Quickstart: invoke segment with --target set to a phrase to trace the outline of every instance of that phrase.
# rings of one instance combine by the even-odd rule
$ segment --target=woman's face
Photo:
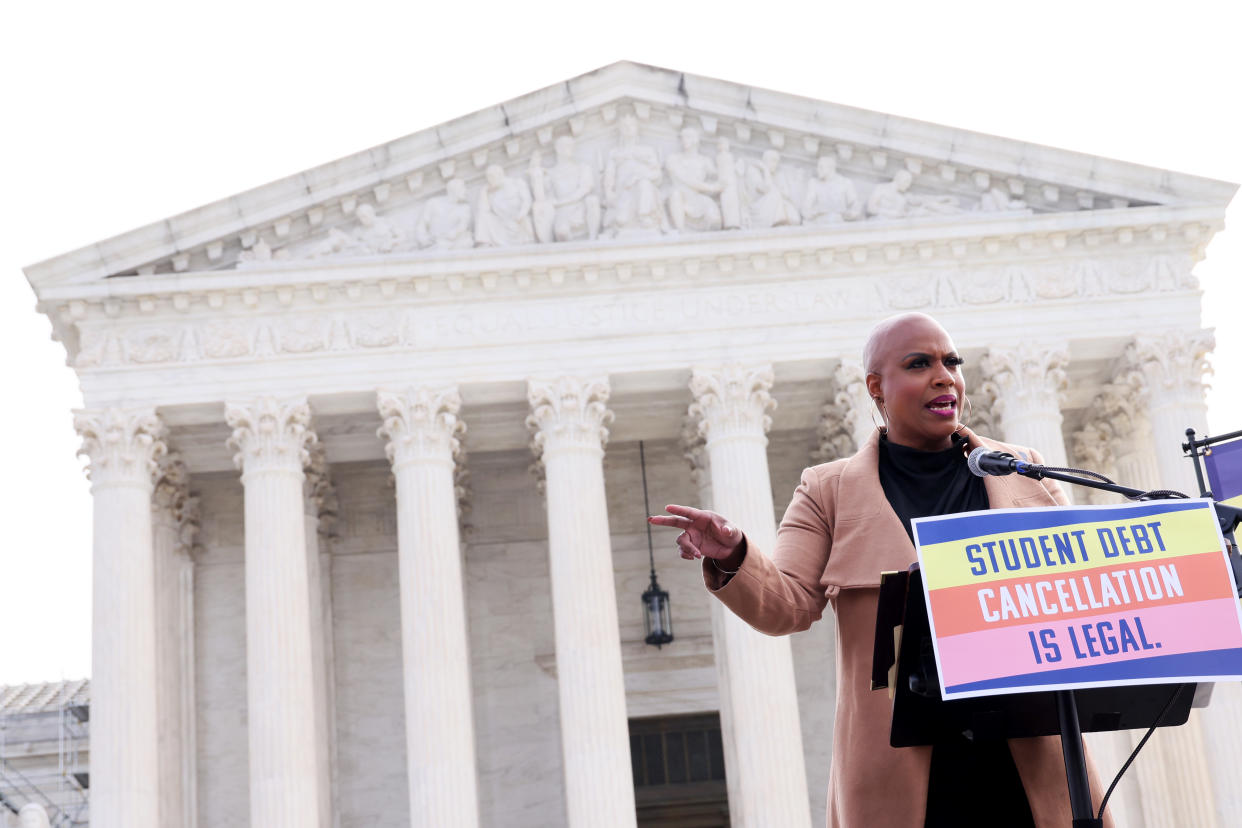
[[[886,413],[889,439],[901,445],[927,451],[946,449],[952,445],[950,438],[959,424],[960,405],[964,398],[964,384],[961,368],[962,361],[946,331],[930,317],[912,316],[899,319],[892,326],[878,334],[867,380],[868,389],[872,397],[882,402]]]

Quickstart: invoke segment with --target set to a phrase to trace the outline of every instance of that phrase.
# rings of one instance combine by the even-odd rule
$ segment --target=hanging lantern
[[[650,569],[650,585],[642,595],[642,599],[646,633],[645,642],[658,648],[674,641],[669,594],[659,586],[654,565],[654,556],[651,527],[649,522],[647,528]],[[650,515],[646,474],[644,444],[640,441],[640,460],[642,475],[645,514]]]
[[[649,587],[642,595],[645,616],[646,644],[658,646],[672,642],[673,638],[669,593],[660,588],[653,570]]]

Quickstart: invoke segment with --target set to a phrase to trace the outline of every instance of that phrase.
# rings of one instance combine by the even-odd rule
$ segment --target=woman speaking
[[[1037,452],[979,437],[962,424],[961,407],[967,405],[960,358],[948,333],[929,315],[907,314],[882,321],[870,334],[863,353],[867,390],[883,423],[853,457],[805,469],[778,531],[775,549],[762,551],[747,542],[744,530],[714,512],[672,504],[649,522],[682,530],[676,542],[683,559],[703,558],[704,581],[712,594],[755,629],[774,636],[805,630],[830,603],[837,617],[838,692],[826,824],[848,828],[919,828],[923,826],[1069,826],[1072,819],[1059,736],[986,742],[961,738],[926,747],[894,748],[888,744],[891,704],[885,692],[869,690],[880,572],[905,569],[916,560],[911,519],[982,509],[1063,505],[1068,502],[1056,483],[1019,477],[977,477],[967,469],[966,454],[976,446],[1001,449],[1040,463]],[[1092,771],[1092,790],[1097,806],[1101,787]]]

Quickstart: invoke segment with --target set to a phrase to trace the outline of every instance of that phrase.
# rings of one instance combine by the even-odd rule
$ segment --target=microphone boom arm
[[[1014,465],[1014,472],[1036,480],[1046,478],[1121,494],[1131,500],[1163,499],[1173,496],[1185,497],[1184,494],[1164,490],[1151,492],[1075,475],[1064,471],[1017,460]],[[1226,541],[1226,554],[1234,574],[1234,578],[1240,597],[1242,597],[1242,560],[1234,536],[1234,531],[1242,521],[1242,509],[1217,502],[1212,502],[1221,531]]]

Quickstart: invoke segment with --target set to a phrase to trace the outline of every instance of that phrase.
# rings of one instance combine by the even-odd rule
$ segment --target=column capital
[[[308,446],[308,462],[305,469],[305,478],[303,487],[304,495],[318,520],[317,529],[319,535],[325,538],[335,537],[335,531],[339,510],[339,501],[326,458],[326,453],[322,442],[316,441]]]
[[[1064,346],[1054,343],[1027,342],[1015,344],[1012,348],[991,348],[982,356],[981,367],[986,381],[994,386],[996,395],[994,408],[1004,422],[1006,410],[1012,411],[1015,407],[1030,410],[1037,410],[1050,406],[1058,408],[1067,385],[1068,352]]]
[[[699,420],[699,430],[709,445],[716,440],[735,436],[764,437],[771,426],[771,413],[777,405],[770,392],[774,379],[771,365],[744,365],[735,363],[713,368],[694,368],[690,383],[690,389],[695,399],[689,408],[689,414]]]
[[[966,398],[969,402],[969,407],[963,403],[964,409],[961,414],[963,424],[976,433],[998,439],[1002,432],[999,421],[999,411],[997,406],[1000,390],[996,383],[983,374],[977,383],[967,382]]]
[[[161,518],[170,521],[177,529],[177,551],[185,555],[190,555],[194,547],[194,542],[200,527],[200,516],[199,499],[190,492],[190,473],[179,453],[170,452],[161,458],[156,475],[153,494],[153,505]]]
[[[461,437],[465,434],[466,426],[458,417],[461,401],[458,391],[454,386],[433,387],[421,386],[399,391],[380,390],[377,394],[377,405],[383,422],[376,436],[387,438],[386,455],[393,466],[416,461],[438,461],[452,464],[461,453]]]
[[[710,461],[706,448],[706,442],[701,432],[698,421],[688,414],[683,418],[680,433],[680,444],[684,457],[689,465],[692,479],[696,487],[701,491],[710,484]]]
[[[1123,360],[1124,364],[1140,372],[1148,393],[1159,392],[1180,396],[1194,396],[1195,401],[1202,402],[1205,376],[1213,373],[1207,358],[1215,346],[1214,330],[1207,329],[1193,332],[1173,331],[1140,334],[1127,346]]]
[[[94,485],[113,483],[137,483],[151,486],[158,469],[158,461],[167,452],[165,427],[153,409],[125,409],[112,407],[104,409],[87,409],[74,411],[74,427],[82,439],[82,445],[77,454],[88,457],[87,475]]]
[[[1146,382],[1140,371],[1134,370],[1120,373],[1112,382],[1103,385],[1093,401],[1090,411],[1100,426],[1115,440],[1128,440],[1134,432],[1142,430],[1146,423],[1142,397]]]
[[[173,512],[182,501],[188,497],[189,475],[188,469],[178,452],[169,451],[159,459],[154,479],[153,504],[158,508]]]
[[[531,412],[525,420],[532,437],[532,450],[537,457],[542,457],[548,451],[558,449],[586,449],[602,452],[609,435],[608,425],[615,417],[606,405],[610,392],[608,380],[598,377],[560,377],[552,380],[532,379],[528,381],[528,396]]]
[[[1085,468],[1105,474],[1112,477],[1111,471],[1114,465],[1114,456],[1111,448],[1112,430],[1107,426],[1098,422],[1090,422],[1072,435],[1072,443],[1075,462],[1082,464]]]
[[[843,406],[835,400],[821,407],[816,429],[817,447],[812,453],[812,459],[819,464],[850,456],[856,450],[854,433],[850,425],[853,413],[848,406]]]
[[[311,428],[311,411],[305,399],[281,400],[271,397],[263,397],[255,400],[225,403],[225,421],[233,430],[227,445],[235,451],[234,464],[246,474],[265,471],[296,471],[300,473],[310,459],[307,447],[318,440]]]
[[[859,449],[876,427],[874,419],[874,403],[866,386],[866,371],[860,359],[841,359],[833,374],[834,391],[831,401],[822,407],[817,428],[818,447],[812,457],[821,462],[847,457]]]

